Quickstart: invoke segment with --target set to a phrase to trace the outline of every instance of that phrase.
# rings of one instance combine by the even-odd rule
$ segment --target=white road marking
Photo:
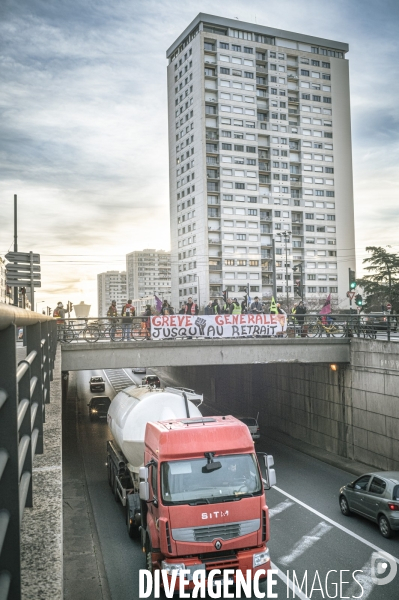
[[[274,563],[271,563],[271,568],[277,571],[277,575],[285,584],[287,588],[287,583],[288,581],[288,586],[293,592],[293,598],[297,597],[301,599],[302,600],[309,600],[308,596],[307,596],[303,593],[301,589],[296,586]]]
[[[332,525],[328,525],[324,522],[321,522],[314,527],[310,532],[302,537],[298,542],[294,544],[290,553],[286,555],[279,558],[277,562],[287,565],[291,563],[295,560],[311,547],[318,541],[329,531],[333,529]]]
[[[323,519],[323,520],[328,522],[359,541],[373,549],[379,552],[385,552],[384,550],[348,529],[332,519],[331,519],[295,497],[274,485],[273,489],[279,492],[285,496]],[[394,560],[399,564],[399,558],[395,557],[391,555]]]
[[[107,375],[105,370],[103,370],[104,375],[106,378],[110,386],[113,387]]]
[[[269,508],[269,518],[270,518],[278,514],[279,514],[291,506],[295,505],[295,502],[291,501],[288,499],[278,504],[272,508]]]
[[[353,598],[359,597],[361,592],[360,600],[367,600],[368,597],[373,590],[376,584],[372,579],[371,566],[371,557],[361,569],[361,573],[359,572],[355,574],[356,578],[359,582],[363,588],[363,592],[357,583],[354,581],[347,591],[348,597]]]
[[[131,376],[126,370],[124,367],[123,369],[122,369],[130,380],[134,383],[136,383],[134,379]]]

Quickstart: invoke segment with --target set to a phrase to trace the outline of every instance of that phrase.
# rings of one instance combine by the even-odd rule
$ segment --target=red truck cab
[[[275,476],[271,459],[258,462],[252,438],[246,425],[232,416],[217,416],[148,423],[146,427],[144,467],[141,468],[140,496],[142,507],[142,526],[141,530],[143,550],[146,554],[146,564],[148,570],[164,569],[170,575],[174,569],[190,571],[189,580],[197,569],[204,571],[232,569],[241,571],[245,575],[248,569],[252,575],[259,569],[267,571],[270,567],[269,552],[266,545],[269,538],[269,520],[263,484],[268,479],[269,487],[275,483]]]

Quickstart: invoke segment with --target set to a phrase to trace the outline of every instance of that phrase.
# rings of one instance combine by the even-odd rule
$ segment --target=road
[[[279,598],[287,598],[287,575],[291,583],[294,570],[300,586],[307,572],[307,585],[302,585],[302,592],[296,588],[296,596],[305,599],[359,597],[365,600],[397,600],[399,593],[399,573],[391,584],[377,585],[371,578],[371,560],[374,552],[383,551],[391,554],[399,564],[399,536],[387,541],[380,534],[376,525],[360,517],[344,517],[339,510],[337,494],[340,486],[354,479],[353,475],[324,463],[275,441],[260,439],[258,450],[274,454],[278,486],[266,493],[271,519],[271,539],[269,543],[273,564],[279,571],[275,589]],[[145,567],[139,540],[131,540],[126,533],[124,511],[116,502],[108,486],[106,474],[106,441],[112,437],[105,422],[90,423],[86,404],[91,396],[88,383],[90,376],[103,374],[106,384],[106,394],[113,398],[116,389],[121,389],[130,383],[140,383],[142,375],[135,375],[128,369],[111,371],[82,371],[77,374],[78,431],[89,496],[112,600],[128,600],[138,598],[138,570]],[[355,575],[362,587],[351,577],[354,571],[363,571]],[[262,583],[261,590],[266,591],[266,586]]]

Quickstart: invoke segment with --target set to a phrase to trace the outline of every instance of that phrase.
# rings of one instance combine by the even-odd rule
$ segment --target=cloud
[[[203,1],[200,6],[192,0],[179,5],[171,0],[148,0],[140,2],[97,0],[93,2],[66,0],[50,3],[45,0],[14,0],[3,5],[0,25],[2,84],[0,92],[0,149],[2,226],[0,233],[0,252],[5,252],[12,243],[12,199],[15,192],[19,197],[20,248],[42,252],[44,286],[37,296],[58,301],[53,294],[77,294],[70,300],[80,301],[82,292],[92,304],[96,303],[96,274],[102,270],[123,268],[123,257],[126,252],[145,247],[169,248],[167,100],[165,50],[200,11],[309,34],[349,42],[356,214],[357,218],[357,246],[361,252],[366,244],[396,243],[398,216],[396,209],[398,164],[398,111],[399,81],[394,75],[397,69],[399,5],[396,1],[345,0],[255,0],[249,4],[236,0]],[[49,260],[63,260],[76,253],[75,261],[55,263]]]

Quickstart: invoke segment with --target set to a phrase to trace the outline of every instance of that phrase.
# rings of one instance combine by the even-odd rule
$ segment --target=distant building
[[[126,255],[127,294],[130,299],[138,299],[151,296],[153,299],[154,293],[160,298],[170,301],[171,293],[171,266],[170,253],[163,250],[147,249],[143,249],[145,250],[132,252]]]
[[[351,135],[348,48],[346,43],[200,13],[167,50],[168,66],[168,99],[172,281],[172,304],[176,307],[191,295],[197,300],[221,297],[224,290],[241,299],[249,288],[250,295],[271,298],[274,283],[278,298],[298,299],[301,267],[305,298],[323,300],[330,292],[334,299],[346,299],[348,268],[355,268]],[[273,241],[276,246],[274,266]]]
[[[126,283],[126,272],[112,271],[106,271],[108,272],[97,274],[97,281],[98,305],[98,316],[105,317],[112,300],[116,300],[116,302],[118,313],[121,313],[122,307],[127,302]]]
[[[4,259],[0,256],[0,302],[4,303],[8,302],[8,299],[6,293],[7,290],[6,285],[6,274],[5,263]]]

